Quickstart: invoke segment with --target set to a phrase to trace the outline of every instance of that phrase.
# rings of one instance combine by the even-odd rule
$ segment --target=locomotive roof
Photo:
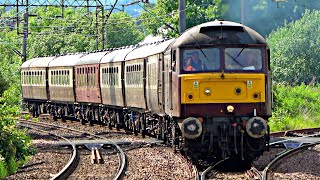
[[[105,56],[108,51],[104,51],[102,52],[90,53],[85,55],[81,57],[80,58],[76,63],[76,65],[94,64],[100,63],[100,61],[103,57],[104,56]]]
[[[228,21],[221,21],[217,20],[198,25],[189,29],[183,33],[180,37],[178,37],[172,47],[189,46],[207,45],[222,44],[266,44],[265,40],[260,34],[248,27],[242,24],[237,23]]]
[[[34,58],[27,61],[23,63],[21,67],[24,68],[41,68],[48,67],[48,65],[52,60],[56,58],[57,57],[51,56],[53,57],[44,57]]]
[[[71,55],[66,55],[60,56],[56,58],[49,63],[49,67],[55,67],[70,66],[74,66],[79,60],[82,55],[83,57],[83,54],[73,54]]]

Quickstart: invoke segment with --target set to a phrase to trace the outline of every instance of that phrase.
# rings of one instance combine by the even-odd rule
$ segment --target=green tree
[[[144,36],[143,35],[141,31],[139,31],[139,28],[134,18],[133,18],[126,13],[124,12],[116,12],[118,13],[113,13],[108,20],[106,34],[107,32],[107,43],[109,47],[118,47],[122,46],[135,44],[142,40]]]
[[[145,7],[148,11],[142,11],[140,19],[141,23],[146,29],[147,34],[159,34],[158,29],[165,27],[163,22],[167,23],[175,29],[178,30],[179,11],[178,10],[178,1],[166,0],[158,0],[154,6]],[[186,13],[187,23],[186,21],[187,28],[189,28],[202,23],[214,20],[218,18],[222,9],[225,9],[220,5],[221,0],[186,0]],[[170,30],[168,33],[168,37],[174,37],[178,36],[178,32]]]
[[[30,26],[30,35],[28,41],[29,45],[28,46],[29,58],[41,56],[47,56],[59,54],[72,53],[78,52],[91,51],[96,48],[94,43],[96,38],[95,33],[95,24],[93,23],[95,20],[95,13],[91,12],[87,13],[87,11],[83,8],[79,8],[75,10],[71,8],[66,8],[64,14],[64,18],[56,18],[55,16],[60,13],[59,8],[49,7],[42,7],[38,8],[34,8],[32,13],[37,15],[37,18],[30,18],[29,22]]]
[[[271,0],[237,0],[239,1],[231,0],[222,0],[222,2],[224,9],[221,16],[224,19],[242,23],[254,29],[258,32],[264,36],[266,36],[278,27],[283,26],[285,21],[290,22],[301,18],[306,9],[320,9],[320,1],[306,1],[288,0],[285,2],[281,2],[277,3]]]
[[[320,54],[319,56],[320,48],[320,26],[320,11],[313,10],[315,11],[306,11],[301,19],[285,25],[286,26],[282,27],[271,33],[267,39],[271,49],[271,64],[273,71],[273,76],[275,81],[280,82],[286,82],[295,85],[299,84],[304,83],[308,84],[312,82],[319,82],[318,78],[320,74],[320,68],[319,64]]]

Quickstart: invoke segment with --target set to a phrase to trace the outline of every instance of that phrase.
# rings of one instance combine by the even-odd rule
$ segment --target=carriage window
[[[225,51],[225,66],[226,70],[252,70],[261,70],[262,68],[262,60],[261,51],[260,49],[248,48],[226,48]]]
[[[67,76],[68,78],[67,74],[67,70],[64,70],[64,85],[67,85]]]
[[[38,71],[37,74],[37,84],[40,85],[41,78],[40,75],[40,71]]]
[[[220,52],[219,48],[205,48],[201,49],[183,50],[183,70],[186,71],[210,71],[219,70],[220,68]]]

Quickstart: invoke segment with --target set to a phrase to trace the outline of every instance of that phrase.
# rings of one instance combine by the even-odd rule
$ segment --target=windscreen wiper
[[[243,51],[246,46],[247,45],[244,45],[241,50],[238,54],[235,59],[237,59]]]
[[[225,52],[226,55],[228,56],[235,62],[243,68],[244,67],[246,67],[244,65],[240,63],[237,59],[238,55],[235,59],[232,55],[228,54],[230,53]]]

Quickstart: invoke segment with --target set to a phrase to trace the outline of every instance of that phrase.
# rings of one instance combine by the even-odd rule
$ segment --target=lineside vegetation
[[[311,11],[307,10],[301,19],[284,25],[271,33],[267,39],[268,42],[271,49],[271,64],[273,71],[274,84],[279,84],[274,86],[274,109],[270,124],[272,131],[278,131],[311,127],[320,127],[320,88],[319,84],[320,68],[319,62],[320,56],[320,11],[315,10]]]
[[[319,64],[320,54],[320,11],[306,11],[301,19],[284,25],[270,34],[267,39],[271,49],[271,63],[275,82],[274,89],[274,107],[273,116],[270,121],[271,131],[276,131],[320,126],[320,88],[319,84],[320,68]],[[19,115],[21,98],[20,83],[20,72],[21,58],[14,53],[13,49],[21,49],[21,40],[14,29],[7,28],[0,31],[0,113],[0,179],[16,171],[18,167],[24,163],[33,152],[31,145],[31,140],[24,132],[16,130],[14,117]],[[44,20],[39,22],[37,18],[30,18],[30,25],[35,27],[29,37],[28,44],[28,59],[38,56],[48,56],[57,54],[95,50],[95,39],[90,37],[95,31],[94,16],[85,15],[85,9],[80,9],[75,11],[71,8],[66,10],[65,15],[74,22],[79,22],[74,25],[62,19],[52,20],[52,14],[55,15],[56,8],[34,8],[32,14],[36,14]],[[142,12],[142,16],[138,20],[123,13],[113,14],[108,22],[107,47],[123,46],[137,43],[149,33],[155,33],[159,27],[163,27],[162,23],[146,12]],[[210,20],[223,17],[217,8],[212,5],[208,6],[200,1],[187,1],[188,8],[187,13],[187,18],[200,17],[187,23],[188,27]],[[177,1],[172,2],[161,0],[157,6],[148,7],[154,14],[161,17],[174,27],[177,27]],[[13,12],[5,12],[4,8],[0,9],[0,17],[12,16]],[[219,4],[220,9],[226,10],[227,6],[220,4],[225,1],[211,0],[214,4]],[[51,26],[64,27],[63,35],[60,29],[45,29],[41,27]],[[167,35],[176,36],[174,32]],[[123,27],[127,28],[124,34]],[[145,23],[142,19],[148,19]],[[266,13],[268,18],[270,13]]]

